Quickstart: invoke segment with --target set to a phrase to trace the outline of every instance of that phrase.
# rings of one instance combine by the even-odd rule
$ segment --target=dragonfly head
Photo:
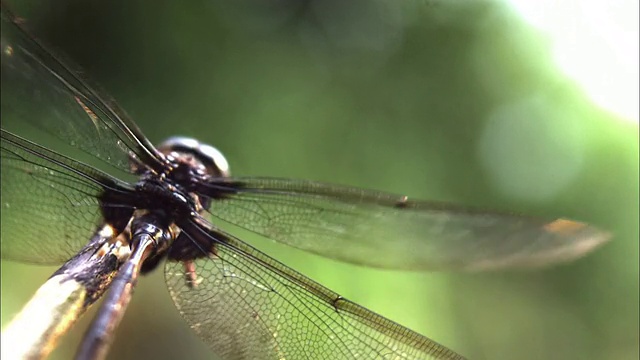
[[[184,137],[176,137],[169,138],[160,144],[157,148],[160,152],[169,158],[178,159],[184,159],[188,156],[198,164],[195,165],[203,166],[206,174],[215,177],[226,177],[230,176],[230,170],[227,160],[221,152],[215,148],[209,145],[201,143],[195,139]]]

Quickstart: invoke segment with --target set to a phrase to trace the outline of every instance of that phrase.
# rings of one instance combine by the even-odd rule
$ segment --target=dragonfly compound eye
[[[215,148],[209,145],[201,143],[194,139],[186,137],[180,137],[176,136],[167,139],[158,146],[159,151],[166,155],[176,157],[187,155],[191,155],[198,161],[204,165],[208,174],[217,177],[226,177],[230,176],[230,170],[227,160],[221,152]]]

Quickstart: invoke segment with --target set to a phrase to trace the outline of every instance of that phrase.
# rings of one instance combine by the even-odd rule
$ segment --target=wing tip
[[[582,222],[561,218],[543,224],[542,227],[547,234],[552,235],[547,240],[547,245],[536,251],[519,253],[499,260],[478,262],[468,266],[465,270],[474,272],[481,271],[491,271],[505,269],[538,269],[570,262],[585,256],[609,241],[613,238],[613,234]]]
[[[576,221],[563,218],[559,218],[543,225],[544,230],[549,233],[565,239],[569,238],[574,240],[575,243],[580,245],[587,252],[596,247],[609,241],[613,238],[613,234],[590,225],[586,223]]]

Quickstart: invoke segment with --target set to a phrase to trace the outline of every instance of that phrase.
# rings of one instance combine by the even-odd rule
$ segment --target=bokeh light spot
[[[579,173],[583,164],[585,147],[584,135],[578,119],[570,112],[559,109],[548,99],[541,96],[534,96],[511,104],[500,107],[490,114],[479,143],[479,156],[492,184],[507,196],[535,202],[548,201],[569,186]]]

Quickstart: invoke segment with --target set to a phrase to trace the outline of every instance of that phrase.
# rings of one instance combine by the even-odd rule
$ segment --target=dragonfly
[[[369,267],[410,271],[473,271],[538,267],[573,260],[586,254],[611,238],[608,233],[585,223],[562,218],[544,219],[516,214],[472,209],[453,204],[411,199],[405,196],[307,180],[263,177],[232,177],[225,157],[216,148],[187,137],[172,137],[155,147],[116,103],[89,83],[76,66],[56,55],[24,29],[24,19],[15,16],[3,4],[1,41],[2,73],[1,133],[2,259],[38,264],[58,264],[106,253],[118,246],[126,252],[109,263],[118,271],[105,300],[78,353],[77,359],[101,358],[107,351],[103,335],[123,314],[139,274],[152,271],[164,264],[166,285],[178,311],[213,352],[224,359],[464,359],[458,353],[345,298],[250,245],[220,224],[230,224],[268,239],[327,258]],[[40,141],[58,145],[51,148]]]

